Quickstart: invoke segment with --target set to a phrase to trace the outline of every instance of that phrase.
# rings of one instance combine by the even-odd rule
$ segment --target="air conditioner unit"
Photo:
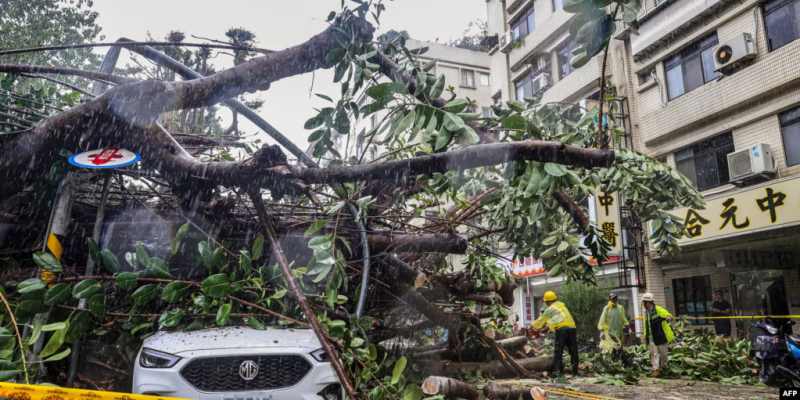
[[[724,43],[719,44],[714,50],[714,56],[715,70],[723,73],[727,73],[743,63],[756,57],[756,48],[751,34],[747,33],[743,33],[738,35],[734,38]]]
[[[727,154],[729,177],[731,183],[739,184],[754,178],[767,177],[775,174],[776,170],[773,155],[768,144],[757,144],[748,148]]]
[[[541,73],[532,79],[533,93],[537,93],[546,89],[550,86],[550,77],[548,73]]]
[[[508,53],[511,49],[513,43],[511,31],[505,31],[500,37],[499,43],[500,51],[504,53]]]

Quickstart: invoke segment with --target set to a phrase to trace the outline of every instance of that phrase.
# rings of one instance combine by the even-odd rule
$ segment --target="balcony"
[[[509,15],[514,14],[514,12],[522,8],[525,4],[526,3],[530,1],[531,0],[509,0],[506,6],[506,11]]]
[[[512,70],[518,70],[523,67],[525,63],[531,54],[543,52],[545,47],[549,45],[568,29],[568,23],[574,15],[560,10],[541,21],[537,20],[537,26],[535,30],[511,46],[509,52],[509,64]]]

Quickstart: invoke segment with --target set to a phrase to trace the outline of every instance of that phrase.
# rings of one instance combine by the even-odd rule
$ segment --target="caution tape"
[[[754,316],[676,316],[675,318],[679,319],[683,318],[693,320],[710,320],[733,319],[747,319],[751,320],[756,319],[763,319],[767,318],[774,319],[796,319],[800,320],[800,315],[756,315]],[[643,320],[643,317],[640,316],[634,319]]]
[[[88,390],[82,389],[66,388],[44,385],[34,385],[7,383],[0,382],[0,399],[17,400],[71,400],[75,399],[86,400],[182,400],[179,398],[132,394],[117,392]]]
[[[616,398],[605,396],[589,393],[569,389],[550,387],[545,386],[545,391],[552,394],[571,398],[575,398],[585,400],[621,400]]]

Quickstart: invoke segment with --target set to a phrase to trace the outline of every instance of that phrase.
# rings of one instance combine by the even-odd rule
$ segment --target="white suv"
[[[304,329],[283,329],[273,328],[262,330],[240,327],[231,327],[187,332],[159,332],[145,340],[134,364],[133,383],[133,393],[200,399],[229,400],[339,400],[343,398],[341,389],[334,371],[313,331]]]

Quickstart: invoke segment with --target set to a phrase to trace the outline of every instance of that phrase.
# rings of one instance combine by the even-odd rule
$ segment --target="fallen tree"
[[[5,376],[14,376],[38,362],[56,363],[72,355],[67,344],[96,334],[99,326],[111,341],[136,338],[155,329],[182,329],[205,326],[281,324],[313,328],[350,397],[396,398],[419,389],[419,384],[403,374],[408,358],[414,371],[452,377],[475,372],[494,377],[523,376],[550,368],[551,357],[513,358],[524,338],[494,340],[485,334],[486,325],[510,335],[507,307],[513,304],[514,282],[496,261],[498,251],[541,256],[552,275],[591,281],[590,257],[603,261],[610,245],[588,218],[580,201],[599,191],[626,193],[626,204],[641,221],[653,221],[655,240],[660,251],[673,251],[684,227],[664,210],[701,204],[700,197],[688,182],[668,166],[627,149],[609,149],[606,127],[593,124],[594,113],[575,113],[572,107],[510,101],[494,108],[492,118],[469,113],[470,103],[446,88],[445,77],[429,73],[401,38],[375,38],[369,14],[379,15],[384,7],[380,1],[332,12],[329,27],[300,45],[268,53],[207,76],[196,76],[185,65],[150,48],[123,40],[118,43],[190,79],[163,81],[62,67],[0,64],[0,73],[66,75],[113,85],[75,106],[45,117],[18,134],[0,141],[0,193],[22,193],[0,199],[4,214],[25,208],[27,189],[48,181],[51,166],[63,169],[62,151],[69,153],[106,146],[129,148],[142,154],[142,165],[105,181],[117,197],[116,207],[132,202],[144,208],[171,209],[185,222],[170,230],[170,243],[124,249],[120,254],[91,242],[71,243],[63,259],[46,252],[22,251],[9,292],[9,308],[19,322],[3,319],[2,329],[48,324],[48,330],[34,338],[17,336],[11,352],[2,352]],[[264,121],[259,125],[285,147],[265,145],[238,159],[227,153],[190,154],[184,144],[226,148],[226,142],[207,137],[189,140],[184,132],[171,132],[161,123],[165,115],[224,102],[239,114],[252,116],[234,97],[266,89],[281,79],[332,67],[342,92],[337,100],[321,94],[329,102],[305,123],[316,162]],[[96,181],[44,193],[45,201],[59,204],[64,191],[96,201]],[[473,399],[477,392],[451,378],[430,379],[427,389],[460,392]],[[579,16],[590,26],[601,11],[587,0]],[[355,129],[361,119],[374,114],[383,121],[367,132]],[[605,44],[587,43],[589,57],[602,50]],[[226,234],[210,220],[237,226]],[[87,273],[87,256],[103,271]],[[179,269],[186,264],[194,265],[188,278]],[[453,253],[464,257],[456,262],[446,257]],[[286,251],[295,242],[303,251]],[[348,146],[358,141],[364,144],[360,150]],[[616,8],[633,7],[620,0]],[[58,205],[58,218],[68,210]],[[321,157],[334,160],[319,166]],[[32,378],[47,377],[39,370]]]

